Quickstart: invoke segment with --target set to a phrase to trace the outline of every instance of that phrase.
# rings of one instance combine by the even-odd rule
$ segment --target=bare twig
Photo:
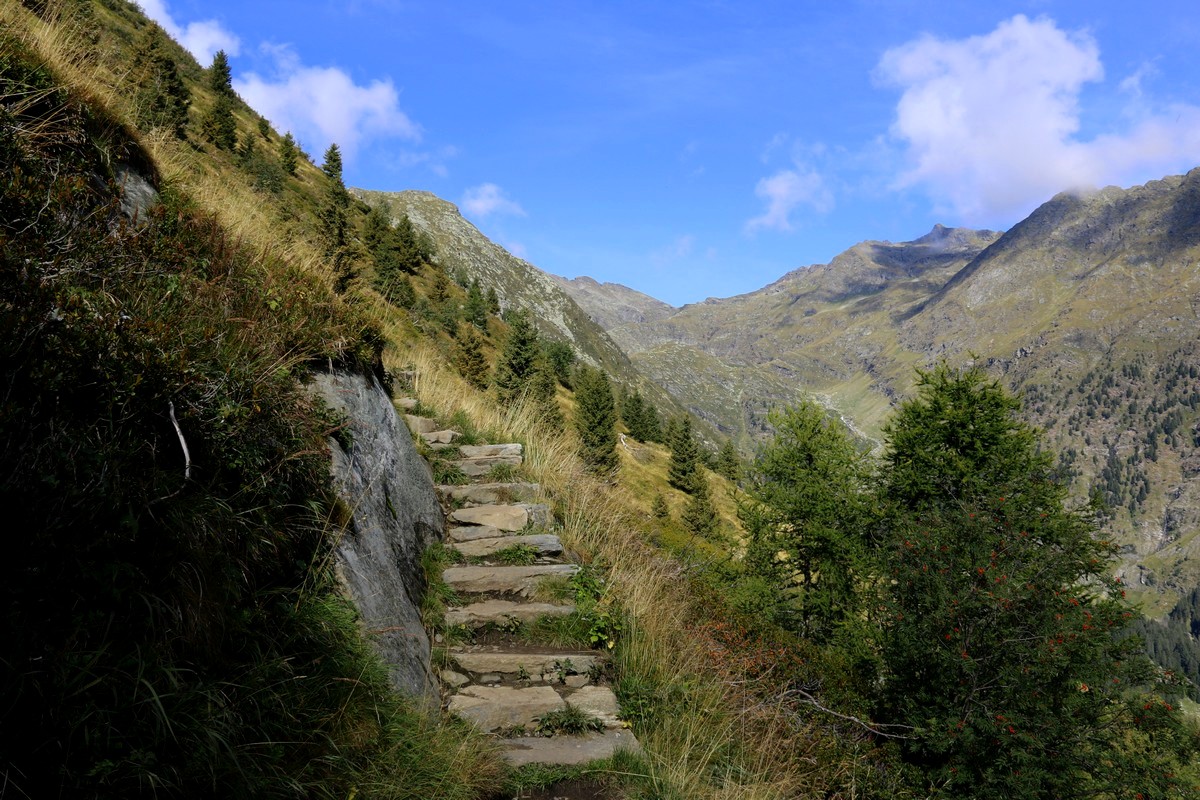
[[[881,737],[893,739],[909,739],[914,737],[903,733],[893,733],[883,729],[901,729],[912,732],[914,727],[900,724],[870,723],[853,716],[844,714],[825,707],[812,694],[797,688],[784,693],[784,697],[798,697],[804,704],[809,705],[826,714],[854,723],[870,733]]]
[[[190,480],[191,464],[190,454],[188,446],[176,417],[173,401],[169,401],[169,415],[178,437],[185,457],[185,480]]]

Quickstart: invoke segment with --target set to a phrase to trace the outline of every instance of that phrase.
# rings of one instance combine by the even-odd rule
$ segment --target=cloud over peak
[[[927,35],[885,52],[875,72],[878,82],[902,90],[891,133],[904,144],[908,166],[895,181],[898,188],[922,187],[938,205],[972,223],[1012,220],[1060,191],[1114,183],[1138,182],[1200,161],[1200,107],[1178,106],[1154,112],[1143,107],[1130,117],[1129,129],[1080,140],[1080,95],[1084,85],[1104,79],[1098,44],[1087,32],[1066,32],[1050,19],[1016,15],[988,34],[950,41]]]
[[[520,204],[508,197],[502,188],[491,182],[469,188],[464,192],[461,202],[462,209],[469,215],[478,218],[483,218],[498,214],[525,217],[526,213]]]

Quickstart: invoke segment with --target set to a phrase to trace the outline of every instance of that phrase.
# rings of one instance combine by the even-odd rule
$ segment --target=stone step
[[[496,457],[474,458],[465,458],[451,461],[450,463],[456,466],[468,477],[478,477],[486,475],[496,466],[519,466],[522,462],[522,457],[498,456]]]
[[[564,676],[585,675],[600,667],[606,660],[603,654],[595,652],[545,649],[527,652],[514,652],[506,651],[495,645],[475,645],[449,651],[449,657],[461,670],[477,674],[526,675],[535,680],[548,676],[559,677],[560,673]]]
[[[439,449],[446,449],[452,445],[453,441],[461,435],[458,431],[446,429],[420,434],[425,443],[430,446]]]
[[[519,531],[525,528],[529,521],[530,517],[528,509],[521,505],[483,505],[456,509],[450,512],[448,519],[452,522],[464,525],[475,525],[495,527],[503,531]]]
[[[481,557],[490,555],[505,549],[521,546],[532,547],[539,556],[555,556],[563,553],[563,546],[558,536],[549,534],[534,534],[532,535],[511,535],[488,538],[480,538],[464,542],[452,542],[449,547],[468,557]]]
[[[643,749],[631,731],[622,729],[610,729],[603,732],[592,732],[582,736],[522,737],[503,740],[502,756],[511,766],[521,766],[526,764],[577,765],[610,757],[620,749],[640,754]]]
[[[567,695],[566,700],[568,705],[599,719],[603,722],[606,728],[617,728],[622,726],[617,698],[612,690],[605,686],[586,685]]]
[[[454,591],[467,594],[496,593],[515,593],[524,596],[531,596],[542,579],[553,577],[569,578],[580,570],[576,564],[550,564],[529,566],[472,566],[452,567],[444,570],[442,577],[445,583]]]
[[[410,431],[413,435],[417,435],[431,433],[438,430],[438,424],[434,419],[409,414],[405,414],[404,419]]]
[[[540,485],[536,483],[514,482],[512,483],[487,483],[463,485],[441,485],[436,487],[439,494],[444,500],[461,502],[471,505],[486,505],[503,504],[518,500],[533,501],[540,491]]]
[[[504,600],[491,599],[463,606],[447,609],[444,619],[448,625],[463,625],[474,628],[489,624],[506,625],[515,622],[530,623],[542,616],[567,616],[575,612],[575,605],[570,603],[560,604],[537,602],[516,602]]]
[[[540,717],[550,712],[564,710],[566,703],[560,695],[548,686],[521,688],[501,686],[467,686],[449,699],[447,706],[449,712],[457,714],[485,732],[519,727],[532,728]]]
[[[464,542],[487,538],[512,537],[518,536],[520,532],[503,531],[493,526],[485,525],[467,525],[469,526],[450,527],[447,531],[447,537],[453,542]]]
[[[394,402],[395,406],[403,412],[410,412],[417,408],[419,404],[419,400],[417,398],[407,397],[396,399]]]
[[[459,447],[460,455],[465,459],[494,458],[523,458],[523,445],[515,443],[507,444],[473,445],[464,445]]]

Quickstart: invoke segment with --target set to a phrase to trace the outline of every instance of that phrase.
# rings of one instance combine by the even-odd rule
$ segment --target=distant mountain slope
[[[516,257],[490,240],[464,217],[455,205],[426,191],[384,192],[352,189],[352,193],[369,203],[384,203],[394,216],[406,214],[417,228],[430,236],[436,244],[437,259],[450,275],[462,273],[469,279],[477,279],[485,290],[494,287],[503,308],[522,308],[529,311],[542,335],[572,344],[580,357],[602,367],[621,384],[639,388],[663,413],[674,413],[681,408],[674,399],[642,374],[610,336],[578,305],[560,284],[561,280]]]
[[[1005,234],[938,227],[920,239],[907,243],[863,242],[823,265],[796,270],[758,292],[686,306],[663,320],[628,323],[610,331],[641,369],[670,386],[684,404],[748,442],[762,427],[762,409],[742,401],[749,386],[757,398],[785,402],[805,394],[816,397],[873,438],[895,403],[909,392],[914,368],[945,357],[958,364],[974,354],[1025,397],[1030,419],[1046,428],[1080,499],[1096,491],[1113,507],[1107,530],[1126,547],[1124,573],[1156,614],[1200,581],[1200,169],[1126,190],[1112,187],[1085,195],[1059,194]],[[704,379],[718,374],[742,376],[736,381]]]
[[[671,315],[676,311],[675,307],[623,285],[610,282],[601,283],[587,276],[570,279],[551,275],[580,306],[605,330],[629,323],[653,322]]]

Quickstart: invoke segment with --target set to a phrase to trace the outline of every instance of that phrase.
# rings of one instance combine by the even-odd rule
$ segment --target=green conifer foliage
[[[486,300],[477,279],[473,279],[470,284],[464,309],[464,314],[467,321],[481,330],[486,330],[488,313]]]
[[[555,430],[563,430],[565,421],[557,400],[557,381],[554,374],[554,370],[544,358],[538,358],[537,366],[529,388],[529,396],[539,411],[541,417],[545,423]]]
[[[740,479],[741,469],[740,459],[734,446],[732,440],[727,440],[717,454],[717,472],[730,481],[735,483]]]
[[[179,138],[185,138],[190,102],[190,93],[179,74],[176,63],[164,52],[161,41],[161,34],[157,26],[148,26],[139,41],[134,56],[132,75],[138,88],[137,103],[139,123],[147,127],[160,127],[169,129]]]
[[[494,287],[489,287],[486,297],[488,312],[493,315],[501,315],[501,307],[497,292]]]
[[[232,151],[237,144],[237,127],[234,115],[235,99],[231,81],[231,72],[225,52],[221,50],[214,55],[212,64],[209,69],[209,86],[214,94],[214,101],[208,112],[202,120],[201,131],[203,138],[220,149]]]
[[[777,434],[756,459],[749,479],[749,502],[742,505],[739,513],[752,539],[746,559],[755,573],[775,585],[777,592],[788,598],[779,622],[811,639],[828,642],[848,619],[857,617],[861,601],[857,589],[871,570],[866,565],[865,528],[862,494],[867,469],[863,457],[842,425],[811,400],[769,417]]]
[[[474,387],[481,390],[487,387],[489,380],[489,365],[483,351],[482,341],[477,333],[471,328],[463,328],[459,333],[455,344],[454,357],[454,364],[459,373]]]
[[[692,485],[692,494],[685,506],[681,516],[681,521],[686,529],[691,533],[706,539],[712,539],[719,530],[719,521],[716,509],[713,503],[707,476],[701,470],[696,473]]]
[[[584,365],[578,369],[575,379],[575,397],[576,401],[575,428],[581,443],[580,455],[590,471],[600,474],[609,474],[617,468],[620,460],[616,451],[617,438],[616,425],[617,417],[611,384],[606,374],[601,370]]]
[[[879,500],[884,511],[881,560],[888,589],[881,626],[885,673],[883,715],[912,727],[912,738],[902,741],[905,757],[922,767],[929,781],[953,795],[986,798],[1116,797],[1140,792],[1147,797],[1183,796],[1170,786],[1172,768],[1153,768],[1146,754],[1154,736],[1173,743],[1170,715],[1160,700],[1129,695],[1130,688],[1146,682],[1152,672],[1136,641],[1120,636],[1134,614],[1108,575],[1114,546],[1095,537],[1094,520],[1065,506],[1066,490],[1052,479],[1052,456],[1040,448],[1038,434],[1015,416],[1019,403],[977,369],[955,371],[944,365],[918,376],[918,396],[903,405],[885,430],[886,445]]]
[[[660,493],[656,493],[652,502],[651,511],[652,515],[657,519],[662,520],[667,520],[670,516],[670,509],[664,496]]]
[[[279,154],[280,164],[284,172],[289,176],[294,176],[298,165],[298,149],[293,134],[289,131],[284,136],[280,142],[279,149]]]
[[[208,72],[210,89],[217,95],[233,95],[231,70],[225,50],[218,50],[214,55],[213,60]]]
[[[525,392],[536,370],[539,351],[537,332],[523,310],[515,310],[509,316],[509,330],[495,372],[493,383],[500,401],[505,404],[513,402]]]
[[[671,457],[668,469],[668,481],[670,485],[682,491],[692,493],[700,470],[699,449],[694,437],[690,417],[684,414],[675,422],[674,434],[668,442],[671,449]]]
[[[343,182],[341,153],[336,143],[331,143],[324,155],[322,170],[328,179],[324,201],[319,214],[325,246],[325,254],[334,270],[336,291],[344,292],[350,280],[350,263],[348,251],[348,213],[350,198]]]

